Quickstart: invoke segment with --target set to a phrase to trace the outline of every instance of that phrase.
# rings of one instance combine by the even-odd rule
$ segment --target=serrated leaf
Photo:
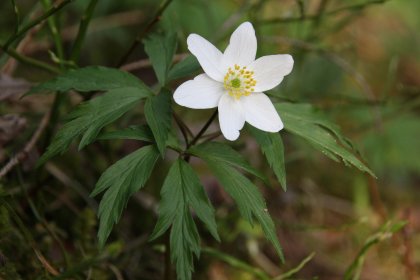
[[[122,88],[133,87],[146,88],[146,86],[136,77],[131,74],[114,68],[110,68],[99,66],[91,66],[69,71],[49,81],[40,84],[32,88],[28,93],[29,94],[52,91],[66,92],[70,90],[75,90],[80,92],[101,91]]]
[[[332,124],[321,116],[313,111],[310,106],[305,104],[277,103],[275,106],[284,123],[286,130],[303,138],[326,155],[333,159],[337,158],[331,155],[337,155],[346,165],[351,165],[362,171],[366,172],[375,177],[374,173],[353,154],[352,146],[350,141],[342,135],[337,126]]]
[[[198,61],[195,56],[191,55],[189,55],[181,61],[174,65],[171,69],[168,74],[168,81],[170,81],[186,77],[191,75],[198,71],[201,67]]]
[[[189,148],[188,153],[201,158],[223,163],[228,164],[241,169],[261,179],[266,183],[268,182],[267,178],[260,172],[254,168],[237,152],[229,146],[225,144],[218,142],[209,142],[201,144]]]
[[[76,137],[82,136],[79,146],[80,149],[94,141],[101,129],[108,124],[116,120],[133,107],[142,99],[150,95],[148,88],[130,88],[121,88],[111,90],[105,94],[89,101],[81,104],[72,112],[68,116],[68,121],[56,134],[47,150],[40,159],[38,164],[42,164],[47,160],[56,155],[65,152]]]
[[[111,232],[113,225],[119,221],[123,210],[125,208],[129,198],[137,191],[144,186],[150,175],[159,156],[159,153],[155,147],[151,146],[146,146],[132,153],[110,166],[101,176],[90,196],[94,196],[104,191],[106,191],[100,202],[98,213],[100,220],[98,235],[99,243],[101,247],[105,244],[106,240]]]
[[[260,224],[267,239],[271,242],[282,261],[284,262],[284,258],[281,247],[276,234],[274,222],[272,220],[267,210],[265,202],[261,194],[257,188],[253,183],[234,168],[224,162],[213,160],[208,158],[204,158],[213,173],[217,178],[226,191],[235,200],[241,214],[249,223],[253,224],[253,218],[255,217]]]
[[[154,140],[153,135],[150,129],[147,125],[144,125],[140,126],[132,126],[128,128],[120,130],[112,131],[105,132],[100,134],[97,138],[99,140],[109,140],[124,139],[137,140],[149,142],[153,142]]]
[[[176,264],[178,279],[191,279],[191,273],[193,270],[193,253],[198,257],[200,252],[200,244],[198,232],[190,212],[190,207],[193,209],[198,217],[206,226],[215,239],[219,240],[214,214],[214,210],[209,201],[200,183],[199,179],[189,164],[179,158],[172,166],[169,171],[161,190],[162,199],[159,208],[159,217],[151,238],[154,239],[160,236],[172,226],[170,235],[171,257],[172,261]]]
[[[255,138],[267,160],[267,161],[274,172],[282,187],[285,192],[286,190],[286,176],[284,156],[284,149],[283,142],[279,133],[273,133],[265,132],[248,125],[247,128]]]
[[[162,91],[159,95],[151,97],[147,99],[144,110],[145,116],[154,136],[158,148],[163,158],[165,152],[166,144],[170,130],[172,117],[171,98],[170,94],[166,91]]]
[[[131,126],[125,129],[105,132],[101,133],[96,139],[101,140],[107,140],[126,139],[143,141],[153,143],[155,143],[155,138],[154,140],[153,134],[149,126],[145,125],[139,126]],[[178,151],[183,151],[177,137],[170,131],[166,142],[166,146]]]
[[[165,35],[153,34],[149,36],[145,39],[143,41],[145,47],[145,51],[148,55],[152,63],[153,68],[155,72],[160,85],[163,86],[166,84],[169,69],[172,64],[172,59],[175,53],[177,45],[177,38],[175,33],[170,33]]]

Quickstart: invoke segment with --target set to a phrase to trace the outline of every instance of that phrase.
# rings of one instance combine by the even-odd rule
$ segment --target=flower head
[[[225,138],[232,141],[239,137],[239,132],[246,122],[259,129],[270,132],[278,132],[283,128],[283,124],[271,101],[263,92],[271,89],[280,84],[284,77],[290,73],[293,67],[293,58],[289,55],[274,55],[264,56],[256,59],[257,43],[254,29],[251,23],[245,21],[235,30],[231,36],[229,44],[223,54],[213,45],[202,37],[196,34],[190,34],[187,40],[188,48],[191,52],[197,58],[205,73],[201,74],[179,86],[174,93],[175,102],[183,106],[196,109],[202,109],[218,107],[219,121],[221,130]]]

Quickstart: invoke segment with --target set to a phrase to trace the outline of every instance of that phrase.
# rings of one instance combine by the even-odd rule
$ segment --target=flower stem
[[[216,117],[218,112],[218,110],[215,110],[209,119],[199,132],[191,141],[187,146],[187,148],[188,148],[194,145],[201,137],[206,131],[212,122]]]
[[[49,27],[54,43],[57,53],[57,55],[60,60],[60,67],[63,68],[64,54],[63,44],[58,30],[57,18],[53,13],[51,16],[47,18],[48,27]],[[42,0],[42,3],[45,8],[49,10],[52,9],[52,5],[51,0]]]
[[[72,51],[70,59],[77,63],[78,58],[79,58],[82,45],[93,13],[98,1],[99,0],[91,0],[82,18],[77,35]]]

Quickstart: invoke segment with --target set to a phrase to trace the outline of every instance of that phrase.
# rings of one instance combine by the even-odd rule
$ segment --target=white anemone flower
[[[177,88],[174,94],[174,101],[182,106],[195,109],[205,109],[218,107],[219,120],[220,128],[225,138],[232,141],[237,139],[246,121],[253,126],[261,130],[269,132],[279,132],[284,126],[271,101],[263,92],[271,89],[280,84],[284,77],[290,73],[293,67],[293,57],[287,54],[268,55],[256,59],[257,41],[252,23],[244,22],[235,30],[231,36],[229,44],[223,54],[212,44],[197,34],[190,34],[187,39],[188,48],[198,60],[205,73],[197,76],[192,80],[186,81]]]

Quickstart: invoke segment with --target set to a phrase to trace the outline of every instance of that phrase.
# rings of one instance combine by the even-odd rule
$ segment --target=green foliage
[[[148,98],[146,102],[144,111],[146,119],[151,129],[153,134],[156,141],[157,146],[162,156],[164,156],[166,143],[168,139],[171,123],[172,118],[171,117],[172,113],[171,102],[171,95],[169,91],[163,90],[159,95]]]
[[[275,226],[267,210],[264,199],[256,186],[247,178],[235,169],[236,166],[246,170],[240,162],[238,158],[233,156],[234,154],[230,153],[228,149],[221,146],[217,149],[214,149],[214,146],[208,146],[208,144],[202,144],[189,150],[191,153],[203,159],[208,165],[215,176],[217,177],[221,184],[230,195],[236,202],[239,208],[241,214],[249,223],[253,224],[254,217],[257,219],[261,226],[267,239],[272,243],[276,250],[282,261],[284,261],[283,253],[275,232]],[[220,153],[220,155],[215,156],[216,151]],[[223,157],[224,153],[228,156]]]
[[[127,88],[136,88],[145,89],[146,87],[140,80],[131,74],[114,68],[109,68],[101,66],[90,66],[87,67],[69,71],[49,81],[39,84],[31,89],[28,94],[43,92],[52,92],[57,91],[62,92],[66,92],[70,90],[74,90],[80,92],[103,91],[114,89]]]
[[[75,138],[79,136],[82,136],[79,146],[80,149],[94,141],[102,128],[120,117],[125,113],[132,108],[142,99],[150,95],[148,88],[138,88],[130,87],[110,90],[105,94],[80,105],[67,117],[68,121],[56,134],[47,150],[38,161],[40,165],[52,157],[60,153],[64,153]]]
[[[179,158],[172,166],[169,171],[161,190],[162,199],[159,208],[159,217],[151,238],[154,239],[160,236],[172,225],[170,236],[171,258],[176,265],[178,279],[191,279],[191,273],[193,270],[193,253],[199,258],[200,248],[200,244],[198,232],[189,209],[192,208],[197,216],[206,226],[215,239],[219,240],[214,214],[214,210],[210,203],[196,174],[189,164]]]
[[[101,133],[97,138],[99,140],[105,140],[126,139],[144,141],[146,142],[155,143],[156,141],[153,136],[153,134],[149,126],[145,125],[139,126],[131,126],[125,129],[105,132]],[[171,130],[168,134],[167,140],[165,146],[166,146],[176,151],[181,152],[182,150],[181,146],[177,138]]]
[[[100,203],[98,214],[100,220],[100,224],[98,233],[99,243],[101,247],[105,244],[114,224],[117,223],[131,195],[144,186],[150,175],[159,156],[158,152],[154,146],[146,146],[130,154],[109,167],[101,176],[91,194],[92,197],[104,191],[106,191]]]
[[[270,133],[259,130],[249,125],[248,124],[247,128],[252,134],[259,145],[268,162],[270,166],[273,170],[283,189],[286,191],[286,176],[284,154],[284,149],[283,142],[279,133]]]
[[[284,123],[286,130],[307,140],[308,142],[327,156],[336,161],[340,158],[347,165],[352,165],[360,170],[368,173],[373,176],[375,176],[371,170],[362,162],[356,157],[350,141],[343,136],[336,125],[334,125],[321,116],[320,114],[316,113],[310,105],[306,104],[278,103],[275,106]]]
[[[379,231],[369,237],[365,240],[364,244],[355,258],[346,271],[344,277],[345,280],[356,280],[360,279],[360,276],[364,262],[365,255],[372,246],[378,243],[389,239],[397,232],[403,229],[407,222],[405,221],[398,221],[394,223],[388,221],[388,222],[383,225],[379,230]]]
[[[173,66],[170,70],[168,74],[168,81],[174,80],[190,76],[196,72],[200,69],[200,65],[197,60],[195,56],[191,55],[189,55],[181,61]]]
[[[145,51],[148,55],[152,63],[153,68],[155,72],[160,85],[163,86],[166,84],[169,70],[172,63],[172,59],[175,53],[177,45],[177,37],[175,33],[170,33],[165,35],[155,34],[150,35],[143,41],[145,49]]]
[[[120,130],[103,132],[96,138],[99,140],[106,140],[125,139],[138,140],[148,142],[153,142],[154,140],[153,135],[150,129],[147,125],[144,125],[140,126],[132,126],[128,128]]]
[[[218,142],[208,142],[195,146],[191,147],[188,152],[195,156],[199,157],[203,159],[221,163],[233,166],[241,169],[259,178],[266,183],[268,182],[267,178],[259,171],[254,168],[237,152],[229,146],[225,144]]]

